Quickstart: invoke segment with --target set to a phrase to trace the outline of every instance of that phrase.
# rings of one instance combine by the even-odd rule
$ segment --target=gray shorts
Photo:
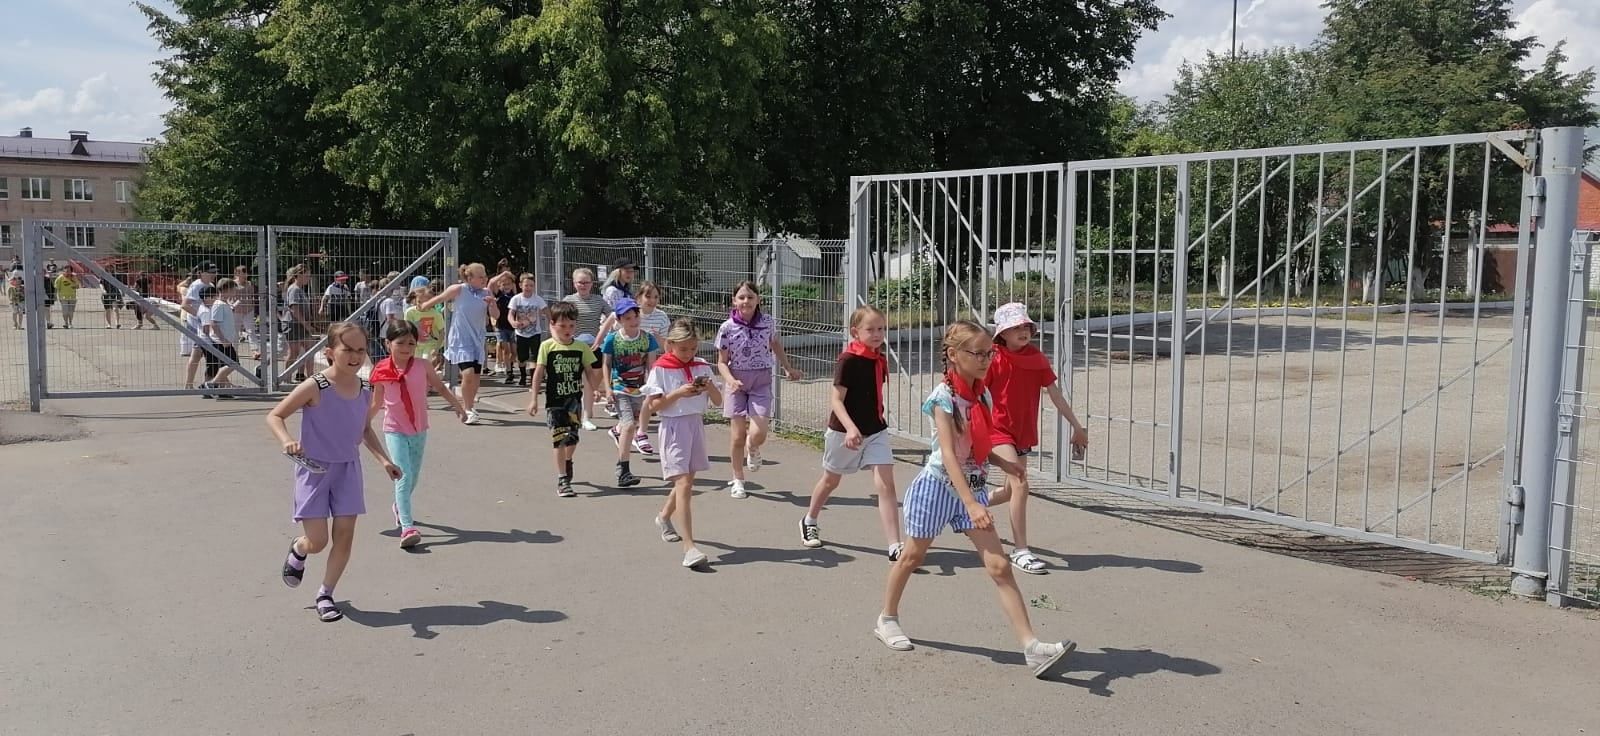
[[[852,450],[845,445],[846,433],[828,429],[825,433],[825,441],[822,464],[825,471],[841,475],[848,475],[868,467],[886,465],[892,465],[894,461],[889,433],[885,430],[863,437],[863,443],[859,449]]]
[[[612,394],[615,400],[617,414],[616,418],[619,425],[636,422],[643,414],[643,408],[646,397],[642,394],[636,395],[616,392]]]

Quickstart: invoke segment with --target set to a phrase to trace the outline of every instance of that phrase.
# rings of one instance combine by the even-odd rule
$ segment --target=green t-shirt
[[[545,395],[550,405],[581,397],[584,389],[584,370],[598,368],[601,364],[591,349],[577,340],[564,345],[551,337],[541,344],[537,358],[537,364],[545,368]]]
[[[636,338],[628,339],[618,331],[609,332],[601,347],[600,353],[611,357],[611,379],[613,391],[639,396],[646,379],[646,362],[649,354],[659,351],[659,346],[653,336],[641,330]]]

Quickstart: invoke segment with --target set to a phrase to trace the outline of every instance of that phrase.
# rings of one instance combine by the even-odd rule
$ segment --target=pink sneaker
[[[641,432],[635,436],[633,442],[634,446],[637,451],[644,455],[656,455],[656,451],[645,432]]]
[[[414,547],[421,542],[422,537],[419,531],[413,527],[407,527],[401,532],[400,545],[401,548],[409,548]]]

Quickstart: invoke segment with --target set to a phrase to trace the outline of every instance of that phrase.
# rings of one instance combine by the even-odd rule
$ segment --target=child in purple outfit
[[[782,345],[775,320],[760,311],[761,296],[757,284],[744,280],[733,291],[731,316],[719,328],[715,344],[719,351],[718,367],[726,383],[727,397],[724,413],[731,425],[731,459],[733,479],[730,485],[730,495],[738,500],[746,497],[745,473],[758,471],[761,467],[760,448],[767,439],[773,404],[772,380],[774,367],[781,364],[789,381],[800,380],[802,373],[792,367]]]
[[[333,590],[350,559],[356,518],[365,511],[358,447],[362,445],[380,462],[391,479],[399,480],[401,473],[370,424],[372,388],[358,373],[368,358],[368,338],[359,324],[337,321],[329,326],[326,353],[329,367],[298,385],[267,415],[267,424],[286,454],[297,461],[293,520],[301,523],[305,534],[295,537],[282,568],[282,581],[291,588],[299,585],[304,574],[306,557],[326,549],[330,540],[328,519],[332,517],[332,548],[314,606],[322,622],[338,621],[343,615],[333,600]],[[297,442],[289,433],[286,420],[297,411],[302,412],[301,439]]]

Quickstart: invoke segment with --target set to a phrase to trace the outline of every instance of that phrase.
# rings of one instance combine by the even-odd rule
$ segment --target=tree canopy
[[[471,243],[497,251],[518,250],[537,228],[557,227],[595,235],[677,234],[747,220],[806,235],[843,235],[848,177],[883,170],[1055,160],[1105,154],[1116,76],[1129,62],[1139,35],[1163,16],[1151,0],[546,0],[176,0],[173,17],[144,6],[152,31],[170,54],[157,79],[174,102],[166,138],[152,154],[143,213],[150,218],[333,224],[462,225]]]

